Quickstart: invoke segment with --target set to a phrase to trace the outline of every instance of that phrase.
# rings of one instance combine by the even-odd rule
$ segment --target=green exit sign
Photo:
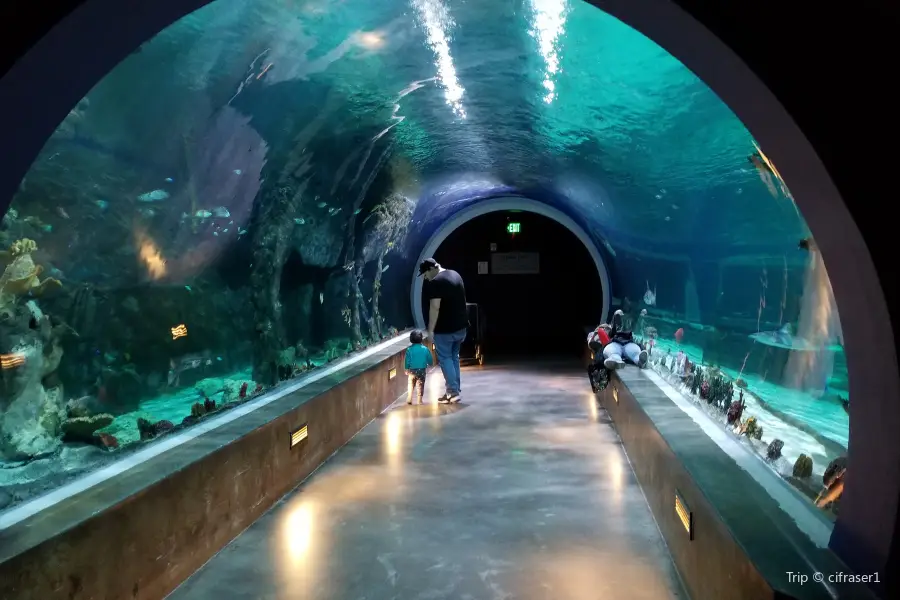
[[[521,232],[521,224],[517,222],[510,222],[507,226],[508,233],[512,234],[516,234]]]

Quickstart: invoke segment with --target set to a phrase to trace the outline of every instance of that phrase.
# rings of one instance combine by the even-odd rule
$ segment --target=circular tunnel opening
[[[571,231],[555,220],[533,212],[516,210],[494,212],[475,217],[452,232],[434,252],[434,258],[444,267],[459,272],[465,282],[468,303],[477,304],[484,352],[491,358],[517,356],[580,356],[583,352],[584,329],[601,321],[603,309],[603,288],[600,275],[588,249]],[[423,314],[427,314],[429,293],[425,282],[422,303]]]

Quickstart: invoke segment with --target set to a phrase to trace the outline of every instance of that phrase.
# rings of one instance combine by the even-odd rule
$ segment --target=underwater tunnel
[[[613,422],[632,422],[618,401],[648,382],[708,430],[724,453],[742,451],[766,466],[736,461],[790,518],[805,543],[860,572],[878,571],[893,551],[900,485],[896,431],[900,424],[900,381],[887,303],[869,250],[838,189],[804,132],[743,59],[713,34],[687,4],[664,1],[509,0],[479,4],[440,0],[412,0],[371,5],[353,0],[246,0],[131,2],[85,0],[59,19],[0,79],[0,104],[17,151],[6,153],[0,180],[0,267],[0,532],[13,537],[73,497],[102,487],[171,452],[183,455],[221,420],[224,430],[286,398],[385,354],[404,330],[425,325],[417,266],[463,227],[487,215],[517,210],[545,217],[571,233],[588,253],[598,281],[598,322],[620,309],[652,353],[644,381],[621,376],[605,406]],[[411,444],[424,425],[389,417],[372,424],[396,445],[403,426]],[[487,401],[511,381],[488,370],[471,375]],[[476,404],[434,416],[484,428]],[[0,560],[9,570],[37,552],[22,538]],[[521,380],[569,398],[576,388],[521,374]],[[815,501],[836,477],[844,493],[818,508]],[[398,477],[398,447],[387,449],[386,477]],[[728,401],[710,401],[710,383],[730,389]],[[155,583],[168,594],[190,572]],[[524,403],[539,414],[551,392]],[[699,365],[708,387],[686,383]],[[585,287],[575,275],[564,293],[581,294]],[[32,580],[21,579],[9,594],[22,594]],[[642,454],[625,444],[633,463]],[[51,83],[33,74],[54,73]]]

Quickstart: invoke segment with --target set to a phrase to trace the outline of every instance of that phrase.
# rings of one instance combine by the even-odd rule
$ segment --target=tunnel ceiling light
[[[305,423],[290,433],[290,448],[293,449],[308,439],[308,423]]]
[[[183,324],[171,328],[171,334],[174,341],[182,337],[186,337],[188,334],[186,326]]]
[[[397,369],[395,368],[391,368],[389,371],[389,380],[391,380],[396,377],[397,373]]]
[[[619,402],[618,391],[617,387],[613,384],[612,391],[613,398],[616,404],[620,403]]]
[[[684,501],[680,494],[676,490],[675,495],[675,510],[691,541],[694,539],[693,530],[693,516],[687,505]]]

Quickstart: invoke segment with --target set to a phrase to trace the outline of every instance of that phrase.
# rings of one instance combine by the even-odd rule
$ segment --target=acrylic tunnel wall
[[[382,3],[219,0],[185,16],[136,48],[72,107],[34,161],[2,217],[0,293],[0,487],[0,510],[21,504],[152,435],[157,424],[188,419],[199,396],[225,404],[414,324],[409,281],[416,261],[443,224],[480,203],[515,197],[563,215],[584,232],[603,267],[608,308],[619,309],[652,350],[653,368],[681,378],[689,365],[704,365],[734,396],[695,391],[693,400],[767,462],[813,504],[825,484],[844,480],[849,442],[850,378],[834,292],[819,247],[783,179],[761,144],[702,80],[651,40],[590,4],[573,0],[507,1],[478,4],[433,0]],[[816,509],[827,522],[842,518],[838,496]]]

